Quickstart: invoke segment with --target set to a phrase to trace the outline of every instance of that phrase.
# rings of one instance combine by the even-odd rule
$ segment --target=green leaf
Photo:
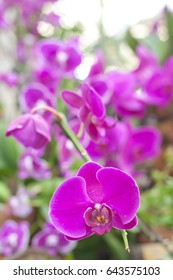
[[[153,34],[152,34],[147,37],[141,40],[141,43],[148,46],[156,55],[161,63],[163,63],[167,57],[167,44],[164,43],[166,42],[161,41],[157,35]]]
[[[60,178],[55,178],[48,180],[31,183],[27,185],[27,188],[30,189],[37,190],[38,192],[38,193],[35,198],[32,199],[32,205],[36,207],[41,207],[45,205],[48,205],[52,196],[54,192],[58,187],[64,179],[59,177]]]
[[[168,39],[168,56],[173,54],[173,13],[169,10],[167,9],[166,13],[166,17],[167,29],[169,38]]]
[[[8,200],[10,196],[10,192],[8,186],[2,182],[0,182],[0,202],[6,202]]]
[[[127,30],[125,37],[125,39],[128,44],[135,53],[136,49],[136,48],[139,43],[139,41],[135,38],[133,37],[130,31],[131,30]]]
[[[3,170],[9,170],[14,174],[17,170],[17,165],[19,154],[20,153],[19,146],[15,139],[14,139],[11,137],[6,137],[5,135],[6,131],[6,127],[5,123],[1,123],[0,126],[0,169]],[[2,173],[1,173],[1,175],[6,175]]]

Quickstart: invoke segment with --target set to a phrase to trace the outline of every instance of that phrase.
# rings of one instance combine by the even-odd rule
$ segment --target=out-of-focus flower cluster
[[[8,256],[22,253],[30,244],[36,250],[41,250],[53,256],[68,254],[77,244],[75,240],[82,239],[95,233],[99,235],[109,232],[114,227],[120,229],[132,229],[137,223],[136,213],[139,206],[139,195],[137,186],[131,176],[137,179],[146,173],[145,166],[159,155],[162,141],[162,136],[154,121],[150,124],[150,119],[145,122],[146,117],[153,106],[163,108],[171,103],[173,99],[173,60],[171,56],[161,65],[155,54],[145,45],[139,44],[136,49],[136,55],[138,59],[138,66],[130,71],[108,70],[103,52],[100,48],[95,54],[95,62],[92,64],[85,80],[78,80],[76,73],[78,67],[84,64],[84,54],[81,50],[79,37],[75,35],[67,39],[56,38],[56,34],[53,38],[44,38],[39,34],[38,27],[40,21],[45,21],[60,29],[60,16],[52,12],[48,14],[43,13],[44,5],[49,2],[53,4],[56,0],[22,1],[5,0],[0,3],[0,28],[7,30],[15,26],[16,42],[16,68],[6,73],[0,73],[0,81],[17,89],[18,93],[17,101],[19,114],[8,126],[5,136],[13,136],[22,146],[17,160],[16,185],[12,189],[4,208],[10,219],[3,223],[0,229],[0,255]],[[46,110],[48,107],[62,112],[67,118],[70,127],[93,161],[100,163],[88,163],[80,168],[76,176],[69,179],[82,164],[79,153],[71,141],[57,125],[51,112]],[[43,203],[48,206],[48,201],[52,196],[54,189],[47,193],[41,183],[56,177],[67,179],[54,194],[50,206],[50,215],[54,226],[48,222],[48,211],[47,207],[42,208]],[[40,208],[41,222],[37,225],[37,208]],[[9,17],[11,9],[15,11],[14,17]],[[22,184],[18,184],[19,178]]]

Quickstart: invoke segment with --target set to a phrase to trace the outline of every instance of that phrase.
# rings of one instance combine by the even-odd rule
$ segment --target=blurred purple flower
[[[32,209],[29,198],[29,195],[27,191],[24,187],[19,187],[19,188],[15,196],[11,196],[8,202],[8,205],[10,209],[10,213],[14,216],[22,218],[28,217],[28,215],[30,215],[32,211]]]
[[[36,180],[40,180],[49,179],[51,176],[51,171],[46,161],[40,157],[37,151],[33,149],[27,149],[21,156],[19,160],[19,172],[18,174],[19,178],[23,179],[30,178],[30,177],[36,179]]]
[[[23,88],[22,93],[20,97],[21,109],[22,107],[23,112],[27,113],[31,111],[34,107],[44,106],[47,105],[47,106],[54,107],[55,103],[55,99],[51,92],[43,85],[39,83],[33,83],[29,84]],[[37,112],[47,119],[51,114],[50,113],[50,112],[43,110],[41,110]]]
[[[133,74],[129,73],[124,73],[113,71],[115,72],[112,72],[108,73],[108,77],[112,85],[113,94],[111,103],[118,115],[123,116],[128,116],[128,117],[132,116],[139,117],[139,118],[144,116],[145,111],[145,107],[146,107],[141,96],[141,92],[140,91],[136,89],[136,82],[135,77]]]
[[[163,66],[163,68],[165,71],[166,73],[167,71],[168,76],[173,77],[173,56],[169,56],[165,62]]]
[[[37,114],[26,114],[20,116],[11,123],[8,127],[6,134],[6,136],[13,136],[15,139],[26,147],[31,147],[35,149],[40,149],[44,147],[51,139],[51,134],[50,129],[47,122],[43,119],[43,117]]]
[[[6,16],[6,6],[5,1],[3,1],[1,0],[0,3],[0,27],[1,29],[5,29],[5,30],[9,28],[10,27],[10,23]]]
[[[21,83],[22,79],[21,75],[18,74],[14,72],[9,72],[5,73],[0,73],[0,82],[6,83],[6,84],[11,87],[15,86],[14,87],[19,85]]]
[[[68,41],[64,42],[53,39],[46,39],[38,43],[36,47],[36,58],[38,57],[39,58],[38,62],[40,65],[40,67],[45,67],[46,64],[49,69],[51,69],[57,73],[57,75],[63,75],[74,70],[81,62],[81,58],[82,60],[81,54],[79,50],[79,46],[77,38],[73,38]]]
[[[46,223],[41,231],[35,234],[32,240],[32,244],[33,248],[37,250],[41,250],[46,252],[50,255],[55,256],[58,254],[66,255],[69,253],[76,247],[77,243],[76,241],[70,241],[66,239],[65,238],[63,234],[56,230],[56,228],[50,223]]]
[[[27,248],[29,241],[30,236],[29,229],[29,224],[26,222],[20,222],[18,223],[12,220],[7,220],[0,229],[0,253],[1,255],[10,256],[16,254],[18,254],[24,252]]]
[[[39,1],[30,0],[29,2],[26,0],[1,0],[0,6],[1,5],[3,9],[3,12],[7,12],[11,9],[17,9],[17,19],[18,21],[19,19],[22,24],[22,28],[23,26],[26,28],[31,32],[37,34],[38,34],[37,29],[37,25],[39,21],[41,18],[42,10],[44,6],[47,2],[54,2],[58,0],[37,0]],[[14,21],[13,16],[10,23],[11,25],[12,23],[12,21]]]
[[[158,72],[155,72],[148,81],[145,86],[145,92],[144,101],[149,104],[157,105],[161,107],[163,107],[167,105],[173,98],[173,85],[172,76],[169,76],[169,73],[166,69],[166,71],[163,69]]]
[[[99,138],[99,142],[97,143],[90,141],[89,145],[86,148],[87,151],[91,158],[95,160],[104,160],[105,165],[107,165],[108,160],[111,161],[111,159],[115,162],[115,161],[118,155],[121,151],[122,147],[127,144],[129,137],[129,128],[127,123],[118,121],[120,122],[116,122],[116,125],[112,128],[106,130],[106,134],[102,137]],[[115,163],[114,164],[108,165],[111,166],[115,166]]]
[[[0,28],[3,29],[8,29],[10,27],[10,23],[6,20],[3,14],[1,14],[2,12],[0,7]]]
[[[160,69],[160,65],[159,61],[155,55],[150,49],[143,45],[138,45],[136,49],[136,53],[138,58],[139,58],[139,64],[136,70],[133,72],[135,75],[136,80],[138,85],[145,86],[145,84],[155,71],[157,71]]]
[[[105,64],[103,52],[100,50],[98,50],[96,54],[96,60],[95,62],[91,67],[88,77],[94,77],[98,75],[99,74],[103,74],[105,69]]]
[[[61,78],[61,74],[60,76],[59,72],[57,76],[57,71],[53,71],[51,65],[36,65],[35,68],[32,73],[33,77],[33,80],[42,84],[48,88],[50,92],[51,93],[56,96],[57,91],[60,84]]]
[[[124,170],[134,175],[133,172],[134,174],[135,165],[139,164],[145,161],[146,160],[154,158],[158,156],[160,152],[161,146],[161,141],[162,139],[161,134],[159,130],[155,128],[147,126],[141,126],[143,127],[135,128],[137,129],[132,128],[129,131],[129,136],[127,140],[127,141],[119,154],[118,160],[119,166],[120,167]]]
[[[86,83],[81,86],[80,91],[80,95],[74,92],[70,91],[63,91],[62,93],[62,97],[65,102],[76,110],[79,118],[84,124],[86,130],[90,136],[94,141],[98,140],[100,135],[105,134],[105,129],[114,126],[115,122],[116,121],[112,118],[105,115],[105,107],[103,103],[101,98],[91,86]]]
[[[60,232],[67,236],[67,238],[76,240],[85,238],[95,233],[99,235],[107,233],[114,227],[118,229],[130,229],[137,225],[136,211],[138,210],[140,197],[138,188],[132,177],[123,171],[110,167],[103,167],[93,162],[88,162],[79,169],[77,176],[68,179],[57,188],[50,202],[50,207],[49,214],[53,224]]]
[[[108,79],[107,75],[97,75],[88,79],[87,81],[91,87],[93,87],[97,94],[101,97],[103,104],[108,105],[110,103],[113,93],[112,87],[112,83],[110,83],[110,79]]]
[[[43,16],[42,20],[53,25],[53,26],[58,27],[60,24],[60,16],[56,14],[53,12],[50,13]]]
[[[24,63],[28,63],[28,57],[32,58],[32,49],[37,39],[36,36],[33,35],[35,34],[27,33],[26,34],[22,36],[22,37],[17,43],[16,54],[16,58],[19,62]]]

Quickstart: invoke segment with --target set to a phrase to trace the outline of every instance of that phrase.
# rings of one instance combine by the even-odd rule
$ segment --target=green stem
[[[128,242],[127,233],[125,230],[122,230],[122,235],[125,247],[125,248],[130,254],[130,250]]]
[[[82,137],[84,130],[84,124],[85,123],[81,122],[79,130],[77,134],[77,138],[80,139]]]
[[[32,114],[40,110],[46,110],[52,113],[56,118],[56,120],[58,124],[62,129],[63,131],[66,135],[72,142],[81,155],[85,162],[92,161],[87,152],[84,148],[79,141],[77,137],[73,132],[69,126],[64,115],[61,113],[57,111],[53,108],[49,106],[43,105],[45,106],[39,106],[32,109],[31,114]]]
[[[64,116],[60,122],[58,119],[58,123],[59,125],[63,130],[66,135],[72,142],[81,155],[85,162],[91,161],[91,159],[88,154],[86,150],[84,148],[79,141],[77,137],[73,132],[69,126],[66,120],[65,121],[65,117]]]

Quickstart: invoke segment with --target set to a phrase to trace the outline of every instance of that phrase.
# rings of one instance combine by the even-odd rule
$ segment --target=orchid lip
[[[97,203],[93,206],[95,207],[89,207],[84,214],[84,218],[87,226],[91,227],[91,230],[99,235],[101,235],[110,231],[112,227],[112,210],[105,204],[101,204]]]

